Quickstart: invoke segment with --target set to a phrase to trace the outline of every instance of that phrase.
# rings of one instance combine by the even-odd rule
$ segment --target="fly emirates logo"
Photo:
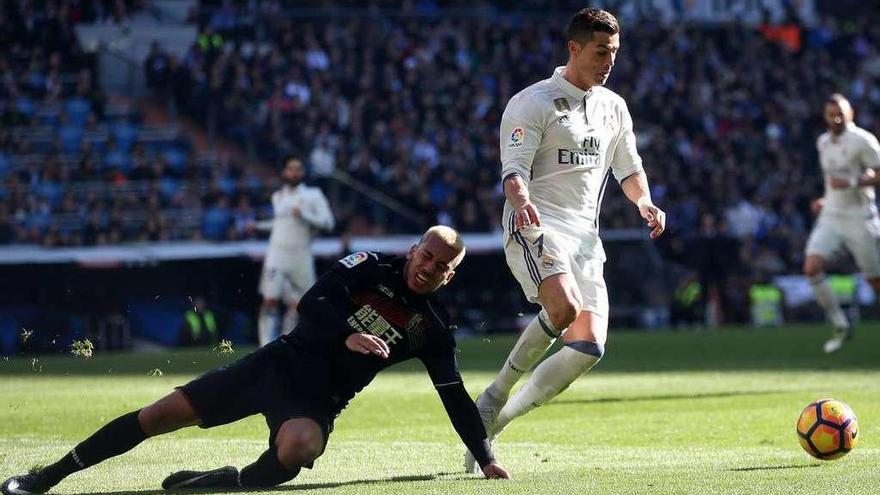
[[[587,136],[583,141],[580,149],[573,150],[567,149],[557,149],[558,164],[563,165],[581,166],[596,167],[600,166],[600,150],[601,142],[599,137],[593,136]]]
[[[390,346],[400,341],[404,337],[392,325],[368,304],[366,304],[356,311],[354,315],[348,318],[347,321],[352,328],[360,333],[369,333],[382,339]]]

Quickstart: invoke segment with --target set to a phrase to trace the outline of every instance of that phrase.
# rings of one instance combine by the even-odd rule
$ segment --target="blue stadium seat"
[[[64,108],[69,122],[74,125],[85,126],[91,113],[91,103],[87,100],[80,98],[72,98],[65,101]]]
[[[18,113],[28,118],[34,115],[36,110],[36,106],[34,102],[30,98],[24,97],[19,97],[16,101],[16,109]]]
[[[136,143],[139,131],[138,127],[126,122],[120,122],[112,127],[112,134],[119,149],[126,151],[130,151],[134,144]]]
[[[203,219],[203,234],[205,238],[213,240],[220,240],[224,239],[231,220],[231,214],[228,208],[214,207],[210,207],[205,211]]]
[[[82,127],[70,124],[62,126],[59,130],[58,135],[60,140],[62,151],[66,153],[75,153],[79,151],[81,142],[83,137],[83,131]]]
[[[129,170],[131,161],[128,153],[121,149],[117,148],[108,150],[104,157],[104,165],[107,167],[114,168],[123,171]]]

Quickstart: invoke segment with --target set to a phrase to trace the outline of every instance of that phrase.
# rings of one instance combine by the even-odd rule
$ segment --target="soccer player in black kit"
[[[301,322],[288,334],[232,364],[204,374],[148,406],[116,418],[74,448],[60,460],[36,472],[11,477],[2,484],[3,494],[45,493],[65,477],[129,450],[150,437],[195,425],[205,428],[226,424],[259,413],[264,415],[270,432],[268,449],[253,463],[240,470],[228,466],[209,471],[181,471],[170,475],[162,484],[165,489],[202,488],[270,487],[289,481],[323,453],[335,418],[356,394],[371,382],[377,373],[394,364],[414,357],[422,360],[456,431],[477,459],[486,478],[508,478],[507,472],[495,461],[473,400],[468,395],[456,366],[450,318],[432,294],[448,282],[466,252],[459,234],[449,227],[437,226],[430,228],[404,258],[363,251],[339,260],[303,297],[300,304]]]

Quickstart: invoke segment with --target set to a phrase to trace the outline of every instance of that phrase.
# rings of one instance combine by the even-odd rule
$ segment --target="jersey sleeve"
[[[621,99],[620,106],[620,129],[613,155],[611,163],[611,169],[617,181],[619,182],[634,174],[643,170],[642,159],[638,153],[636,139],[633,128],[633,122],[629,111],[625,103]]]
[[[878,139],[871,133],[866,133],[864,142],[860,152],[860,157],[862,164],[865,168],[875,169],[880,168],[880,143],[878,143]]]
[[[434,347],[422,353],[420,359],[424,364],[435,387],[437,388],[462,382],[461,378],[457,365],[457,361],[455,355],[455,341],[450,335],[446,343],[441,347]]]
[[[520,94],[510,100],[502,116],[500,130],[500,154],[502,167],[501,176],[503,180],[514,174],[521,176],[523,180],[528,181],[531,177],[532,164],[543,137],[544,131],[543,117],[539,108],[526,97]]]
[[[315,189],[313,193],[301,209],[301,214],[304,220],[314,227],[319,229],[328,231],[333,229],[335,225],[334,217],[327,200],[323,193],[319,189]]]
[[[282,198],[282,194],[280,190],[273,192],[271,198],[272,208],[274,217],[281,216],[284,214],[281,210],[282,204],[281,205]]]
[[[454,339],[450,333],[446,345],[419,356],[426,368],[454,428],[465,445],[482,468],[494,460],[483,424],[473,400],[467,392],[457,368]]]

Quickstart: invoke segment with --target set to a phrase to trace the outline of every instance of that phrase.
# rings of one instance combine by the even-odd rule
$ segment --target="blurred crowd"
[[[435,2],[410,2],[393,16],[375,12],[329,18],[314,14],[286,15],[281,2],[204,2],[194,17],[200,35],[184,57],[174,57],[156,42],[143,66],[150,91],[218,135],[252,149],[262,163],[276,164],[288,152],[302,155],[308,164],[312,181],[325,188],[339,222],[338,232],[366,235],[418,231],[427,224],[443,221],[467,232],[497,231],[503,197],[499,182],[498,123],[507,99],[524,87],[548,76],[566,57],[562,31],[570,10],[533,17],[434,16]],[[623,27],[622,48],[608,86],[627,99],[656,202],[668,211],[670,226],[663,248],[668,257],[698,264],[705,270],[739,270],[742,264],[759,277],[797,271],[812,220],[808,202],[823,192],[814,141],[823,130],[820,111],[826,95],[839,90],[852,99],[860,126],[880,134],[880,29],[873,7],[862,5],[864,15],[844,19],[820,13],[819,25],[806,28],[792,19],[785,34],[766,26],[720,25],[661,25],[648,19]],[[108,242],[143,239],[209,238],[218,240],[254,237],[253,222],[269,215],[267,197],[276,184],[243,165],[202,161],[183,144],[154,146],[134,139],[124,146],[123,166],[113,165],[120,140],[111,138],[101,148],[80,146],[74,167],[56,166],[66,146],[60,137],[45,161],[5,174],[0,213],[0,242],[49,242],[54,214],[78,208],[91,216],[93,204],[81,200],[67,183],[79,180],[137,184],[133,191],[98,196],[104,219],[96,219]],[[22,93],[37,101],[73,96],[90,102],[94,119],[116,130],[118,120],[102,116],[93,70],[60,67],[76,57],[16,33],[0,55],[4,78],[2,93],[4,127],[0,134],[0,175],[12,154],[23,155],[9,125],[34,125],[34,117],[22,119],[16,101]],[[602,209],[602,228],[639,228],[642,222],[612,181]],[[49,215],[35,230],[13,220],[36,211]],[[60,197],[47,203],[38,192],[48,183],[62,184]],[[50,83],[67,70],[77,71],[68,91]],[[130,211],[141,211],[127,228],[114,228]],[[89,243],[96,236],[81,234],[63,243]],[[69,117],[62,111],[53,125],[60,131]],[[138,130],[137,117],[127,116],[124,123]],[[7,15],[2,24],[5,37],[13,23]],[[731,259],[723,266],[717,266],[718,252]],[[305,2],[304,7],[326,6],[326,2]],[[51,29],[52,36],[64,36],[65,29]]]

